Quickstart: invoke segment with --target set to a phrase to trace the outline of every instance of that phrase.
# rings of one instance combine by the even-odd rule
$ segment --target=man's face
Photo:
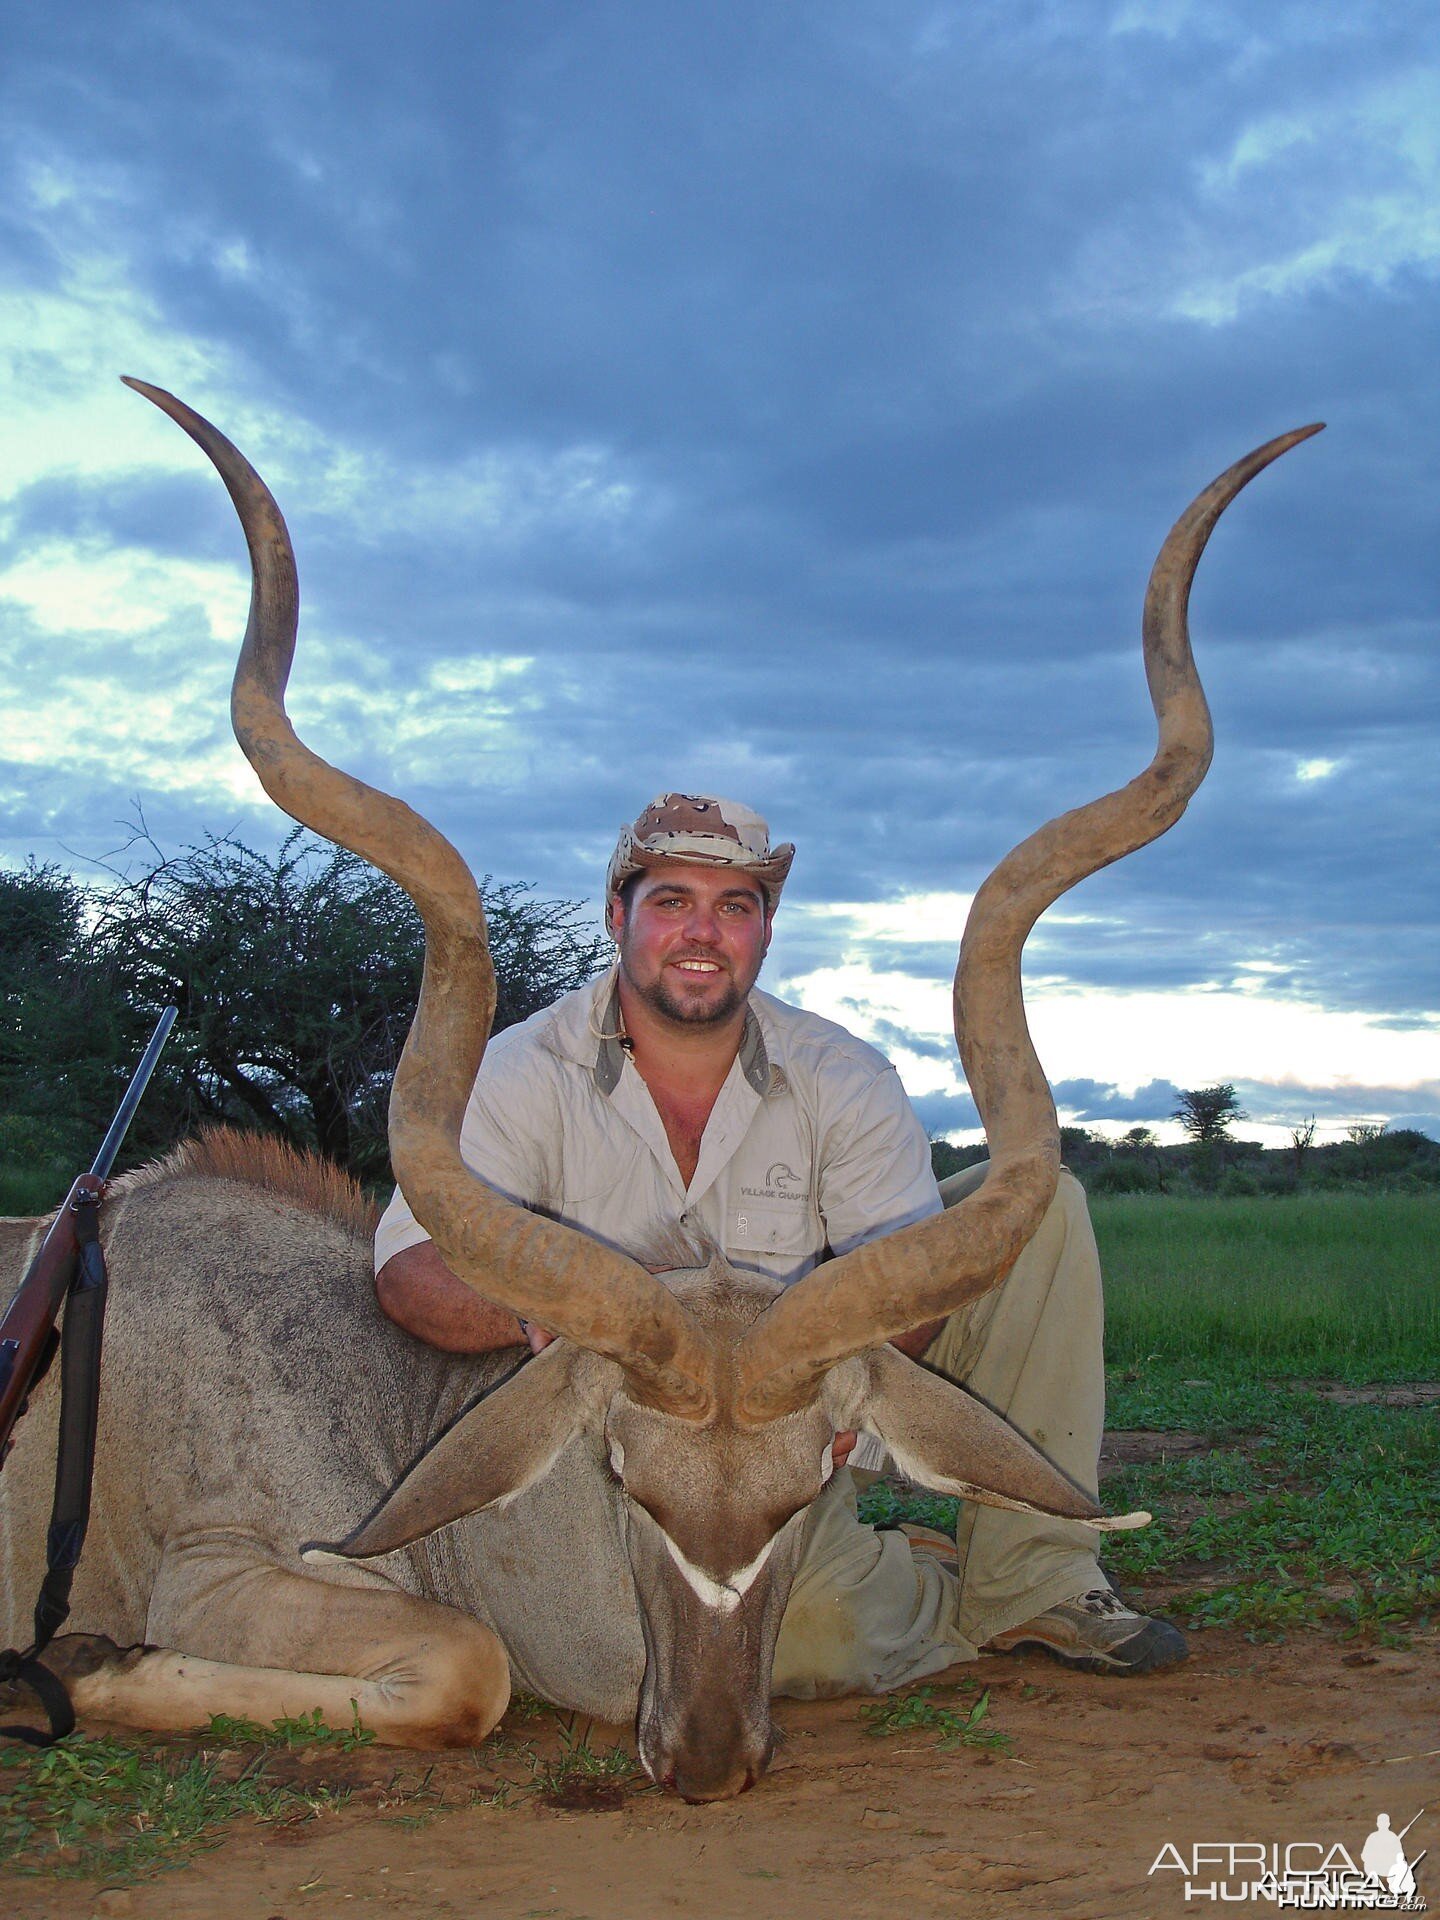
[[[684,862],[665,862],[641,875],[631,888],[628,906],[616,899],[611,918],[619,946],[621,972],[628,986],[656,1012],[675,1023],[689,1026],[722,1024],[741,1008],[758,976],[771,934],[764,893],[758,883],[733,867],[706,867]]]

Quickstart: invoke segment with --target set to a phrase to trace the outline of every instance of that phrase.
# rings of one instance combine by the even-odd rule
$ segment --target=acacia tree
[[[32,861],[20,872],[0,872],[0,1158],[31,1163],[82,1150],[117,1103],[124,1081],[123,1063],[133,1024],[102,972],[83,960],[92,902],[87,890],[57,868]]]
[[[1220,1145],[1228,1140],[1230,1123],[1249,1117],[1241,1108],[1233,1084],[1227,1083],[1209,1087],[1180,1091],[1178,1107],[1171,1114],[1198,1146]]]
[[[32,859],[22,873],[0,872],[0,1083],[12,1095],[21,1088],[30,1059],[31,1006],[36,1002],[55,998],[57,990],[57,961],[74,947],[84,920],[84,890],[54,867],[39,867]]]
[[[134,1059],[162,1006],[176,1004],[181,1016],[143,1109],[135,1147],[152,1152],[204,1120],[227,1120],[277,1132],[297,1146],[315,1146],[364,1179],[383,1179],[387,1166],[385,1115],[390,1081],[415,1010],[423,955],[420,919],[403,890],[358,857],[297,828],[271,856],[229,838],[213,838],[92,895],[81,889],[68,943],[51,942],[52,992],[22,995],[13,1021],[32,1069],[98,1037],[105,1066],[89,1076],[85,1121],[102,1126],[115,1080]],[[486,878],[482,884],[498,981],[497,1030],[526,1017],[598,971],[604,942],[584,930],[576,902],[536,900],[529,885]],[[78,993],[88,997],[86,1018],[68,1022],[65,1007]],[[55,898],[52,918],[63,923],[65,901]]]

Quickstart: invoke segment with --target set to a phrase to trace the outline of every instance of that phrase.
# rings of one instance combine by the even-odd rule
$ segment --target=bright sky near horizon
[[[1199,568],[1191,622],[1219,743],[1210,781],[1168,838],[1086,883],[1041,921],[1026,957],[1032,1020],[1065,1119],[1111,1131],[1166,1122],[1179,1087],[1233,1080],[1258,1138],[1380,1120],[1440,1133],[1440,983],[1436,849],[1440,475],[1440,66],[1432,10],[1416,1],[1062,0],[818,0],[691,10],[640,0],[571,5],[392,8],[21,2],[0,76],[0,655],[0,859],[55,861],[90,876],[138,809],[166,849],[229,830],[266,845],[284,831],[228,736],[227,682],[248,599],[242,548],[227,500],[195,448],[116,378],[128,371],[176,390],[242,445],[275,489],[295,534],[305,606],[291,709],[316,749],[417,804],[486,872],[592,903],[617,824],[664,787],[742,796],[800,848],[765,982],[883,1045],[934,1131],[975,1131],[949,1032],[948,983],[968,901],[989,866],[1043,818],[1129,779],[1153,748],[1137,637],[1146,573],[1170,522],[1215,472],[1275,432],[1318,418],[1330,428],[1260,477],[1228,512]]]

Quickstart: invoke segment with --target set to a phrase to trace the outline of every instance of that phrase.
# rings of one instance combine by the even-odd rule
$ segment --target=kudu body
[[[80,1710],[148,1727],[190,1726],[221,1710],[260,1719],[313,1709],[346,1726],[354,1709],[384,1738],[412,1746],[478,1739],[503,1712],[512,1673],[543,1697],[613,1720],[635,1715],[648,1771],[694,1800],[722,1797],[753,1783],[770,1757],[769,1693],[774,1646],[837,1429],[868,1427],[922,1484],[981,1500],[1108,1525],[1093,1502],[979,1403],[883,1343],[1000,1285],[1051,1200],[1059,1167],[1058,1127],[1020,1001],[1020,953],[1033,920],[1067,887],[1173,825],[1209,765],[1209,719],[1190,656],[1184,611],[1195,564],[1222,509],[1247,480],[1313,428],[1271,442],[1221,476],[1176,524],[1150,579],[1144,654],[1161,733],[1155,760],[1130,786],[1045,826],[1008,856],[977,894],[956,975],[956,1037],[992,1150],[989,1178],[955,1209],[823,1266],[787,1290],[723,1263],[659,1275],[563,1226],[505,1204],[459,1161],[459,1119],[490,1028],[494,984],[474,882],[454,850],[407,808],[326,765],[296,740],[282,705],[298,614],[293,557],[276,503],[231,443],[169,394],[140,386],[209,453],[235,500],[251,551],[255,595],[232,700],[237,735],[271,796],[296,818],[374,861],[411,892],[427,925],[426,982],[391,1100],[391,1156],[409,1201],[452,1269],[481,1292],[564,1336],[518,1371],[515,1354],[463,1359],[428,1350],[385,1323],[374,1306],[367,1239],[324,1207],[298,1206],[202,1146],[122,1184],[106,1229],[115,1279],[95,1510],[71,1625],[130,1653],[75,1639],[70,1656]],[[0,1593],[12,1639],[39,1566],[53,1416],[43,1392],[0,1485]]]

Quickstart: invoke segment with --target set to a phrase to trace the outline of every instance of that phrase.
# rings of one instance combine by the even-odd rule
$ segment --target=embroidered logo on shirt
[[[809,1199],[809,1189],[801,1177],[786,1162],[776,1162],[766,1171],[764,1186],[741,1185],[740,1191],[743,1197],[753,1200],[784,1200],[803,1202]]]

